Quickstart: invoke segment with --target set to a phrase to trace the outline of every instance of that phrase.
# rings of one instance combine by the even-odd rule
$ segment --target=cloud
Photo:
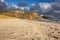
[[[60,3],[53,3],[52,6],[53,10],[60,10]]]
[[[32,4],[32,6],[30,8],[31,11],[40,12],[44,12],[42,13],[47,12],[53,9],[52,8],[52,7],[50,3],[40,3],[36,4]]]
[[[60,20],[60,3],[54,2],[52,3],[42,3],[34,4],[30,7],[30,11],[34,11],[40,13],[42,15],[49,15],[54,16],[57,20],[59,18]]]
[[[60,0],[53,0],[56,2],[60,3]]]
[[[20,8],[16,5],[13,5],[12,7],[17,8],[15,9]]]
[[[28,4],[24,2],[21,2],[17,4],[19,7],[24,7],[28,5]]]
[[[8,11],[12,11],[19,10],[19,7],[17,5],[13,4],[12,5],[12,6],[8,8]]]
[[[24,9],[27,9],[23,7],[28,5],[24,2],[18,3],[18,5],[16,4],[12,4],[12,6],[8,6],[10,5],[6,2],[4,1],[6,0],[0,0],[0,11],[8,11],[17,10],[24,11]]]
[[[53,3],[49,3],[51,7],[50,6],[50,10],[48,7],[49,11],[45,11],[47,12],[44,14],[49,15],[55,16],[53,17],[56,19],[60,19],[60,3],[55,2]]]
[[[32,6],[36,5],[34,4],[33,2]]]
[[[0,11],[6,11],[8,7],[6,2],[5,2],[2,0],[0,0]]]
[[[60,10],[55,10],[54,13],[60,14]]]
[[[1,2],[5,2],[5,0],[0,0]]]
[[[30,8],[29,7],[25,7],[24,10],[26,12],[30,12]]]
[[[48,12],[47,10],[46,13],[44,12],[46,15],[50,15],[54,16],[55,19],[60,19],[60,3],[55,2],[53,3],[49,3],[51,6]]]
[[[24,11],[24,7],[20,7],[20,10]]]
[[[39,3],[40,8],[42,12],[43,13],[44,13],[48,12],[52,10],[52,7],[50,3]]]
[[[30,11],[36,12],[40,11],[40,6],[37,4],[32,4],[30,8]]]
[[[44,12],[48,13],[46,12],[51,12],[55,10],[60,10],[60,4],[55,2],[53,3],[43,3],[33,4],[30,8],[30,10],[35,11],[33,10],[38,11],[36,10],[43,12],[44,14]]]
[[[41,9],[47,9],[51,8],[51,4],[47,3],[39,3]]]
[[[12,6],[7,9],[10,11],[16,11],[14,10],[24,11],[24,7],[20,7],[14,4]]]

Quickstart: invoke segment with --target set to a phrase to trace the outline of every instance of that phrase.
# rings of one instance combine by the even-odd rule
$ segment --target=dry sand
[[[60,40],[60,24],[56,23],[46,22],[42,22],[29,20],[17,19],[0,19],[0,40]]]

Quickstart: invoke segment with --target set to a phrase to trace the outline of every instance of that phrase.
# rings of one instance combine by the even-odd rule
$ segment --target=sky
[[[34,3],[46,2],[50,3],[55,1],[53,0],[5,0],[9,5],[16,4],[20,2],[25,2],[29,5],[33,4]]]
[[[0,11],[6,11],[10,10],[8,11],[15,10],[19,10],[27,12],[37,12],[42,15],[45,15],[54,17],[60,19],[60,0],[0,0]]]

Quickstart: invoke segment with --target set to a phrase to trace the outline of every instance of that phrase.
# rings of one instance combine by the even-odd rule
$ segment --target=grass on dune
[[[16,17],[5,16],[6,15],[4,15],[0,15],[0,19],[12,19]]]

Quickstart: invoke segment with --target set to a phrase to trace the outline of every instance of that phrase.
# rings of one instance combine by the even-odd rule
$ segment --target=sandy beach
[[[60,24],[56,23],[49,22],[45,22],[35,21],[23,19],[0,19],[0,40],[60,40]]]

